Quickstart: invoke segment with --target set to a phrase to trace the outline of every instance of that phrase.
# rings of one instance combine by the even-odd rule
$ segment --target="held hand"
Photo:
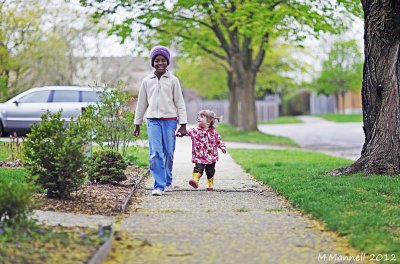
[[[135,125],[135,129],[133,133],[135,137],[138,137],[140,134],[140,125]]]
[[[182,137],[186,135],[187,134],[186,125],[187,124],[182,124],[178,130],[176,134],[177,137]]]

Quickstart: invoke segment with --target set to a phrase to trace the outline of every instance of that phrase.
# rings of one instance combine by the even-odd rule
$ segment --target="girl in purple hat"
[[[173,191],[172,178],[172,171],[176,137],[175,132],[179,123],[178,133],[183,136],[187,133],[186,127],[187,121],[186,109],[179,80],[167,70],[170,60],[170,53],[167,47],[161,46],[155,46],[151,51],[150,56],[151,64],[155,70],[153,74],[144,78],[140,87],[134,122],[135,126],[134,135],[139,137],[140,133],[140,127],[146,112],[148,138],[150,151],[149,155],[150,171],[154,179],[154,185],[152,195],[161,196],[164,191]]]

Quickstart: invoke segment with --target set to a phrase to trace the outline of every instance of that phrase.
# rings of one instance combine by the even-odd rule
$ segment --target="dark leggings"
[[[207,179],[213,178],[215,173],[215,166],[216,162],[209,164],[204,164],[196,163],[193,171],[201,174],[202,176],[204,171],[205,170],[207,177]]]

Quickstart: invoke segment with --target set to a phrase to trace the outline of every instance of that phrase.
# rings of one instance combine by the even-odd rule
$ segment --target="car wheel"
[[[0,119],[0,137],[4,135],[5,135],[3,125],[2,126],[2,122]]]

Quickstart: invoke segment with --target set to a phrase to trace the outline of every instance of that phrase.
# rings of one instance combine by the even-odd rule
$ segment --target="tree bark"
[[[400,119],[399,109],[400,69],[400,1],[396,0],[362,0],[365,17],[364,30],[365,58],[363,74],[362,95],[362,103],[365,140],[360,158],[353,164],[347,167],[337,169],[331,172],[331,175],[341,175],[361,172],[367,175],[373,174],[386,175],[394,175],[400,173]]]
[[[236,107],[238,104],[237,90],[237,86],[236,86],[232,71],[228,71],[228,77],[229,97],[229,116],[228,123],[233,126],[236,127],[238,126],[238,108]]]
[[[242,75],[236,77],[239,79],[238,83],[242,83],[243,86],[236,88],[238,100],[238,123],[237,128],[241,131],[258,131],[257,125],[257,121],[255,101],[255,92],[254,88],[255,84],[254,76],[255,74],[250,72],[246,72]]]

